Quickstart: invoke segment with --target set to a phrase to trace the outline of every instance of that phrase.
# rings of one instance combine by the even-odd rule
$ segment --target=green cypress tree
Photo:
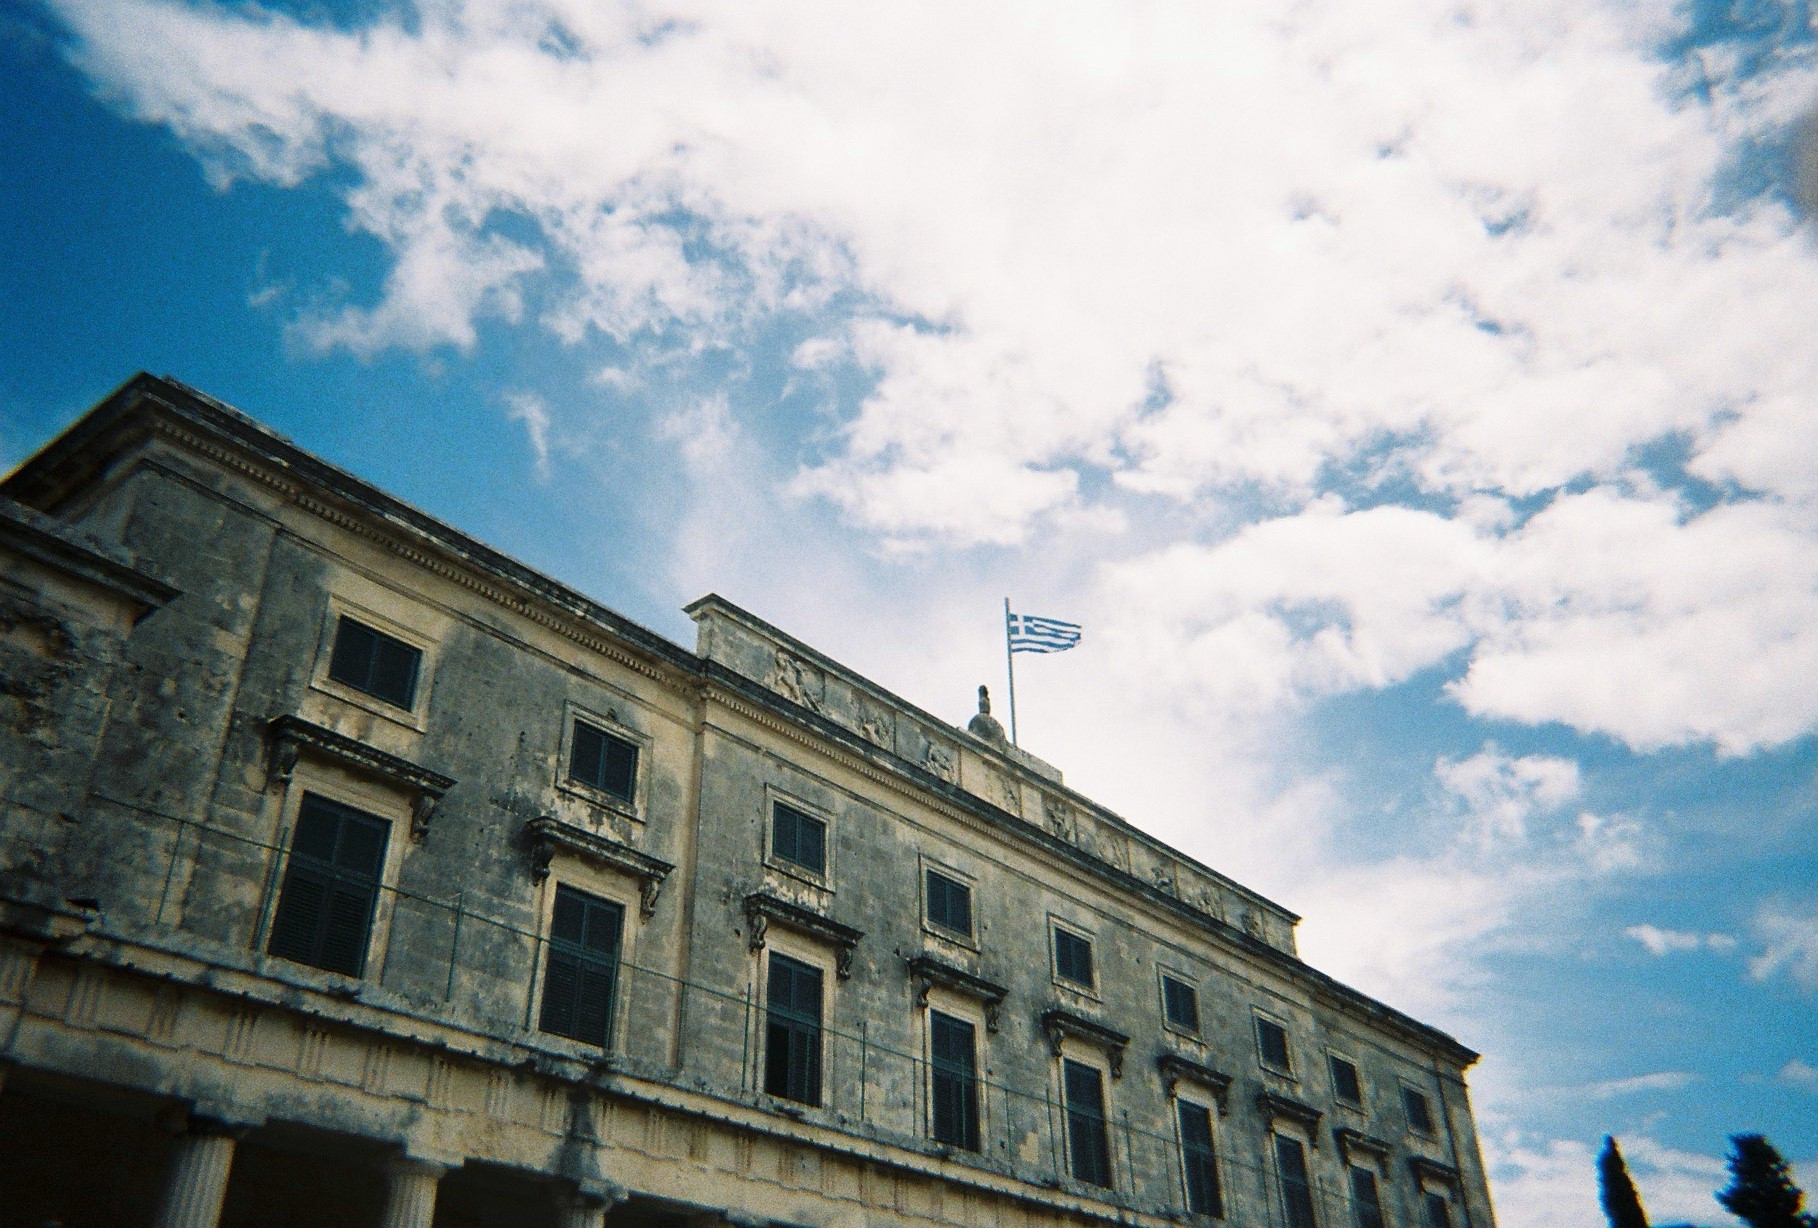
[[[1814,1228],[1818,1223],[1811,1214],[1800,1212],[1805,1195],[1792,1181],[1787,1163],[1767,1139],[1759,1134],[1731,1135],[1732,1153],[1728,1161],[1731,1177],[1730,1186],[1716,1193],[1717,1200],[1728,1210],[1754,1228]]]
[[[1613,1137],[1606,1135],[1598,1163],[1601,1202],[1611,1228],[1649,1228],[1647,1217],[1622,1155]]]

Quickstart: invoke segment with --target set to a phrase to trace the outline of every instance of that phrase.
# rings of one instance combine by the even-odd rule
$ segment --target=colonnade
[[[218,1228],[237,1143],[251,1127],[200,1113],[190,1113],[181,1121],[176,1150],[167,1172],[154,1228]],[[450,1170],[448,1165],[400,1155],[387,1164],[387,1195],[382,1228],[432,1228],[440,1179]],[[558,1228],[603,1228],[609,1200],[576,1188],[562,1193],[558,1202]]]

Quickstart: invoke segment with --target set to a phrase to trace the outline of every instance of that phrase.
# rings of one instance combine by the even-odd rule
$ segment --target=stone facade
[[[1475,1055],[1455,1041],[1314,971],[1295,955],[1294,914],[1127,825],[979,719],[963,730],[904,701],[719,597],[694,602],[697,650],[677,646],[331,467],[230,408],[171,381],[138,376],[5,481],[0,502],[0,1214],[3,1225],[591,1225],[700,1220],[828,1226],[895,1223],[1000,1228],[1121,1223],[1494,1228],[1463,1077]]]

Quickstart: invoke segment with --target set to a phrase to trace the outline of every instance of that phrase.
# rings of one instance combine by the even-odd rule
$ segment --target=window
[[[1162,980],[1164,1015],[1167,1024],[1186,1032],[1197,1034],[1200,1026],[1197,993],[1193,986],[1163,973]]]
[[[1434,1133],[1434,1124],[1426,1096],[1418,1090],[1403,1086],[1402,1093],[1407,1122],[1411,1130],[1421,1134],[1430,1135]]]
[[[1329,1055],[1329,1064],[1335,1098],[1341,1103],[1362,1108],[1362,1094],[1359,1073],[1356,1066],[1351,1062],[1335,1055]]]
[[[421,650],[342,614],[339,618],[328,674],[329,678],[407,711],[413,707],[422,655]]]
[[[1092,942],[1088,939],[1056,926],[1052,929],[1054,949],[1055,976],[1089,990],[1094,986]]]
[[[1063,1076],[1070,1174],[1085,1183],[1105,1188],[1112,1187],[1111,1163],[1101,1075],[1096,1068],[1063,1058]]]
[[[1217,1170],[1210,1114],[1206,1107],[1184,1100],[1178,1100],[1177,1104],[1188,1210],[1192,1213],[1223,1218],[1222,1197]]]
[[[1425,1224],[1427,1228],[1451,1228],[1451,1219],[1448,1200],[1444,1194],[1436,1192],[1427,1192],[1424,1196]]]
[[[1292,1069],[1288,1038],[1285,1027],[1274,1021],[1258,1016],[1256,1025],[1260,1060],[1263,1065],[1284,1074],[1291,1073]]]
[[[1385,1221],[1379,1196],[1378,1186],[1375,1173],[1364,1167],[1354,1165],[1349,1168],[1349,1174],[1356,1228],[1385,1228]]]
[[[299,809],[291,850],[267,949],[270,954],[347,976],[362,976],[389,835],[389,823],[382,818],[306,793]]]
[[[633,801],[639,750],[635,744],[576,719],[573,725],[573,735],[570,753],[569,779],[627,802]]]
[[[825,823],[783,802],[775,802],[773,808],[771,851],[773,856],[817,875],[824,874],[826,866]]]
[[[1298,1141],[1278,1134],[1274,1136],[1279,1182],[1286,1228],[1316,1228],[1313,1197],[1303,1148]]]
[[[926,903],[927,918],[930,924],[959,935],[970,937],[972,932],[971,888],[965,884],[933,870],[927,870],[925,877]]]
[[[621,906],[565,886],[557,886],[546,961],[542,1004],[539,1026],[542,1031],[602,1046],[608,1045],[624,911]]]
[[[979,1110],[975,1052],[975,1028],[966,1021],[938,1012],[931,1012],[931,1132],[937,1141],[971,1151],[979,1150]]]
[[[774,952],[770,956],[767,990],[767,1025],[764,1091],[773,1096],[809,1105],[821,1104],[822,994],[822,973],[818,968]]]

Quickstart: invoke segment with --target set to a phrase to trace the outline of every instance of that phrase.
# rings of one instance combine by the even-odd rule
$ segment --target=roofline
[[[138,430],[137,414],[165,414],[223,446],[239,450],[437,547],[464,565],[536,597],[702,683],[711,679],[767,706],[790,721],[843,744],[851,740],[846,731],[750,680],[703,657],[309,452],[247,414],[174,379],[140,371],[0,481],[0,493],[30,507],[54,508],[120,451],[127,441],[114,438]],[[1468,1068],[1480,1055],[1445,1033],[1348,986],[1291,955],[1216,921],[1219,936],[1349,1007]],[[899,703],[915,715],[978,741],[713,593],[685,606],[687,614],[715,602]],[[1063,785],[1045,781],[1119,823],[1139,838],[1168,850],[1273,907],[1280,907]],[[909,778],[939,796],[983,813],[996,810],[988,803],[943,782],[890,752],[883,752],[903,765]],[[1185,910],[1186,905],[1134,877],[1095,860],[1089,868],[1111,881]],[[1078,851],[1023,823],[1012,828],[1073,853],[1062,860],[1075,861]]]

